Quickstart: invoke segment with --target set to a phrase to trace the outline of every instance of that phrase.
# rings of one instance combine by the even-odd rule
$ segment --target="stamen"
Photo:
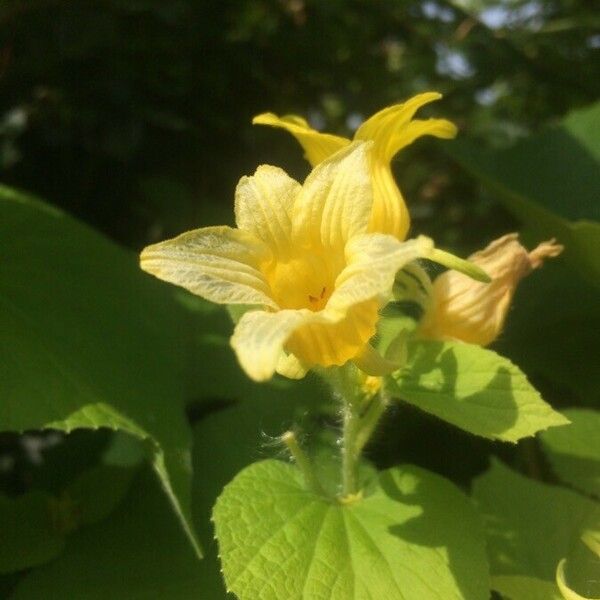
[[[319,297],[314,296],[310,295],[308,297],[310,302],[314,304],[323,299],[325,295],[326,291],[326,287],[323,287],[319,296]]]

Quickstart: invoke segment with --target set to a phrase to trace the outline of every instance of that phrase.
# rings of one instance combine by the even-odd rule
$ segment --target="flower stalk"
[[[339,369],[333,369],[328,372],[328,379],[343,404],[341,482],[341,493],[339,498],[341,502],[348,502],[357,496],[360,492],[358,469],[362,452],[372,435],[388,404],[387,396],[381,391],[381,378],[367,377],[356,368],[352,366],[346,366]]]
[[[357,408],[354,403],[346,400],[344,408],[343,431],[342,466],[342,499],[357,494],[358,490],[358,463],[360,456],[360,451],[357,444],[357,439],[361,423]]]
[[[298,443],[294,431],[288,431],[281,435],[281,441],[285,444],[301,472],[304,478],[306,486],[318,495],[326,495],[316,475],[312,462],[306,453],[302,449]]]
[[[372,436],[380,420],[388,406],[389,400],[383,391],[379,391],[372,399],[369,405],[363,415],[360,421],[360,427],[356,436],[355,444],[357,452],[360,454]]]

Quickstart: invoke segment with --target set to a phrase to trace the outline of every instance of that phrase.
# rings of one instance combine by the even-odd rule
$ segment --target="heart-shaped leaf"
[[[346,504],[306,491],[297,468],[274,460],[267,460],[247,467],[226,487],[216,503],[213,514],[226,585],[242,600],[271,600],[288,599],[337,600],[399,598],[406,600],[488,599],[489,585],[485,552],[478,518],[469,501],[450,483],[438,476],[413,466],[405,466],[384,471],[365,493],[365,497]]]

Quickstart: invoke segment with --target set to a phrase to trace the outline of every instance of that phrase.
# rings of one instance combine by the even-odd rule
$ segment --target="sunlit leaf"
[[[454,486],[440,477],[412,466],[399,467],[383,472],[361,500],[344,505],[306,490],[298,470],[282,462],[270,460],[254,464],[243,471],[226,487],[216,504],[213,512],[226,585],[242,600],[264,600],[286,598],[336,599],[345,600],[370,598],[439,599],[487,599],[489,595],[487,568],[478,518],[470,504]]]
[[[489,438],[513,442],[549,427],[567,424],[568,420],[545,403],[518,367],[505,358],[492,351],[473,345],[457,342],[417,341],[409,345],[409,357],[405,367],[391,375],[387,380],[388,393],[469,432]]]

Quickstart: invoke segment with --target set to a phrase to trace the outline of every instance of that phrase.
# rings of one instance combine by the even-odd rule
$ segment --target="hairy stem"
[[[357,450],[356,438],[360,427],[360,418],[356,407],[346,399],[344,409],[343,434],[342,467],[342,498],[357,493],[358,489],[358,460],[360,456],[360,450]]]
[[[360,454],[372,435],[381,418],[388,406],[388,398],[381,391],[373,397],[367,409],[361,418],[360,427],[357,433],[355,443],[356,447],[356,451]]]
[[[286,431],[281,437],[282,442],[286,445],[302,474],[304,478],[307,487],[317,494],[322,495],[326,495],[317,477],[310,459],[306,453],[302,450],[297,441],[295,434],[291,431]]]
[[[380,419],[388,405],[388,399],[383,393],[379,392],[371,400],[365,411],[355,403],[346,400],[344,408],[342,464],[342,499],[355,494],[359,491],[358,478],[358,464],[362,451],[371,437]]]

